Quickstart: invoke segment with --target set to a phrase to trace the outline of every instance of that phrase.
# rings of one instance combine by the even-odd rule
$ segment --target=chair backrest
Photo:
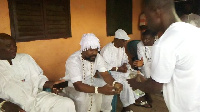
[[[127,48],[128,52],[132,55],[131,59],[132,57],[132,61],[137,60],[138,60],[137,49],[137,44],[142,40],[132,40],[131,42],[130,40],[127,44]]]

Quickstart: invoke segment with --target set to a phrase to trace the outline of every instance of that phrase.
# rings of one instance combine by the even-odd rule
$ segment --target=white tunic
[[[69,97],[73,99],[75,102],[77,112],[87,112],[90,108],[92,109],[91,112],[99,112],[100,110],[106,112],[106,111],[110,112],[112,110],[111,103],[113,95],[107,95],[103,96],[103,98],[107,96],[111,96],[111,98],[105,100],[108,100],[102,103],[102,98],[102,94],[88,93],[80,92],[75,90],[72,83],[74,83],[78,81],[82,81],[84,83],[92,86],[96,86],[100,87],[106,84],[101,78],[92,78],[93,80],[92,82],[90,78],[94,76],[97,70],[100,72],[104,72],[108,70],[106,69],[105,65],[105,62],[102,57],[101,55],[97,54],[97,56],[95,60],[95,62],[90,62],[86,60],[82,60],[81,52],[79,51],[76,52],[70,56],[66,62],[66,73],[64,79],[68,81],[69,81],[69,87],[65,89],[65,91]],[[91,99],[90,95],[92,95],[92,107],[91,104]]]
[[[125,48],[117,48],[112,44],[114,43],[110,43],[108,44],[102,48],[101,53],[101,54],[106,62],[109,69],[110,70],[114,67],[119,67],[126,63],[129,65],[128,62],[128,57],[126,53],[125,52]],[[128,77],[130,72],[125,73],[113,71],[109,71],[111,72],[111,74],[115,80],[123,84],[123,89],[121,93],[120,94],[120,98],[124,107],[126,107],[130,105],[131,104],[135,103],[135,94],[132,89],[129,85],[126,80]]]
[[[117,48],[112,44],[114,43],[108,43],[107,45],[103,47],[101,51],[101,55],[102,55],[107,64],[107,68],[110,70],[114,67],[119,67],[123,65],[125,63],[127,63],[129,66],[128,61],[128,57],[126,53],[125,54],[125,50],[124,46],[123,48]],[[127,79],[129,75],[129,72],[125,73],[118,72],[114,71],[110,71],[111,73],[111,75],[115,75],[116,80],[120,82]]]
[[[200,61],[200,54],[199,50],[200,46],[199,41],[200,43],[200,30],[196,27],[187,23],[181,22],[176,22],[171,25],[154,45],[152,51],[152,78],[156,81],[160,83],[164,83],[163,90],[165,101],[170,112],[200,112],[200,75],[199,71],[200,67],[199,65]]]
[[[64,112],[62,111],[71,112],[75,112],[75,109],[74,104],[71,99],[62,97],[54,94],[43,91],[41,91],[43,88],[44,83],[48,80],[46,76],[43,75],[43,71],[42,70],[36,63],[32,57],[26,54],[17,54],[15,58],[13,59],[12,60],[12,65],[9,64],[7,60],[0,60],[0,90],[0,97],[4,99],[12,102],[19,105],[22,108],[28,112]]]
[[[137,45],[137,52],[138,58],[140,61],[142,57],[143,59],[144,65],[142,67],[138,67],[140,68],[142,73],[143,73],[146,78],[150,78],[150,73],[151,59],[151,50],[152,46],[144,46],[144,45],[141,40]]]

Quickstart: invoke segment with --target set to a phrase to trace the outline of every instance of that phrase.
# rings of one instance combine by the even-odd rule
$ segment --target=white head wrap
[[[81,52],[84,51],[88,50],[89,49],[94,49],[98,48],[98,51],[100,51],[100,43],[98,42],[100,42],[98,38],[92,33],[86,33],[88,34],[83,34],[80,44],[81,46]]]
[[[131,39],[130,38],[124,30],[120,29],[118,29],[115,33],[115,38],[120,39],[127,40]]]

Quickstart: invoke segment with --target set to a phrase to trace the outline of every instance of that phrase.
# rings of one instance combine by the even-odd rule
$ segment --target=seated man
[[[56,82],[50,81],[48,81],[47,77],[44,75],[42,69],[40,68],[32,57],[26,54],[22,54],[16,53],[17,51],[16,43],[14,39],[9,35],[4,33],[0,33],[0,83],[1,81],[0,88],[0,104],[1,110],[3,110],[7,112],[25,112],[23,111],[30,112],[75,112],[75,107],[74,102],[70,99],[66,97],[62,97],[55,94],[43,91],[41,90],[44,88],[52,88]]]
[[[123,112],[125,111],[132,112],[132,111],[130,108],[131,104],[134,104],[136,99],[140,97],[141,96],[137,95],[136,94],[129,85],[126,80],[128,78],[129,78],[130,73],[130,69],[132,70],[128,60],[128,57],[125,51],[125,47],[127,40],[129,40],[130,39],[125,31],[121,29],[118,29],[115,33],[115,37],[113,41],[114,42],[109,43],[105,46],[102,48],[101,53],[102,57],[103,57],[107,64],[107,66],[111,73],[114,79],[123,84],[123,89],[121,93],[120,94],[120,98],[123,105]],[[134,70],[134,72],[136,72],[135,76],[137,73],[137,71]]]
[[[82,49],[78,51],[71,55],[66,62],[66,76],[62,79],[68,80],[69,82],[69,87],[66,88],[64,92],[71,98],[75,101],[76,108],[77,112],[98,112],[102,111],[105,112],[109,112],[112,110],[111,105],[112,99],[114,94],[119,94],[123,88],[121,84],[116,82],[108,72],[105,66],[105,62],[101,56],[98,52],[100,49],[100,45],[99,40],[94,34],[90,33],[86,34],[84,34],[80,43]],[[94,78],[95,74],[98,70],[99,76],[101,78]],[[102,94],[97,94],[100,93]],[[104,94],[103,96],[101,95]]]
[[[137,52],[138,58],[140,60],[137,61],[135,61],[134,65],[137,67],[139,67],[139,70],[140,68],[143,75],[144,73],[145,78],[150,78],[150,73],[151,57],[151,49],[155,41],[156,32],[155,34],[154,32],[150,30],[146,30],[146,31],[142,33],[142,40],[141,38],[142,42],[141,40],[137,45]],[[143,60],[143,62],[140,66],[139,64],[140,62],[138,61],[141,60]],[[135,63],[137,62],[139,63]]]
[[[152,31],[147,29],[148,30],[146,30],[142,33],[142,37],[141,41],[137,44],[137,52],[138,58],[139,60],[134,61],[133,65],[136,67],[138,67],[141,72],[144,76],[145,80],[147,79],[145,78],[150,78],[150,73],[151,57],[151,49],[155,41],[155,39],[156,33]],[[145,93],[145,96],[138,99],[138,101],[141,103],[136,103],[134,104],[138,106],[151,107],[152,100],[150,95],[147,93]]]

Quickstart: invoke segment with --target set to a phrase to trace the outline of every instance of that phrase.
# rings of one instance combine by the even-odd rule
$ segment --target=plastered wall
[[[79,43],[83,34],[86,33],[93,33],[100,39],[101,43],[101,47],[112,41],[114,37],[107,37],[106,34],[106,0],[71,0],[71,20],[72,36],[71,38],[63,39],[41,40],[27,42],[23,42],[17,43],[18,49],[18,53],[26,53],[31,55],[36,61],[44,71],[44,74],[51,80],[56,80],[64,76],[65,70],[65,62],[70,55],[76,51],[80,49],[80,47]],[[6,33],[10,34],[10,25],[9,12],[7,0],[0,0],[0,32]],[[132,37],[131,38],[131,40],[140,39],[140,32],[138,29],[138,17],[141,11],[141,9],[140,4],[141,0],[133,0],[133,34],[128,36]]]

